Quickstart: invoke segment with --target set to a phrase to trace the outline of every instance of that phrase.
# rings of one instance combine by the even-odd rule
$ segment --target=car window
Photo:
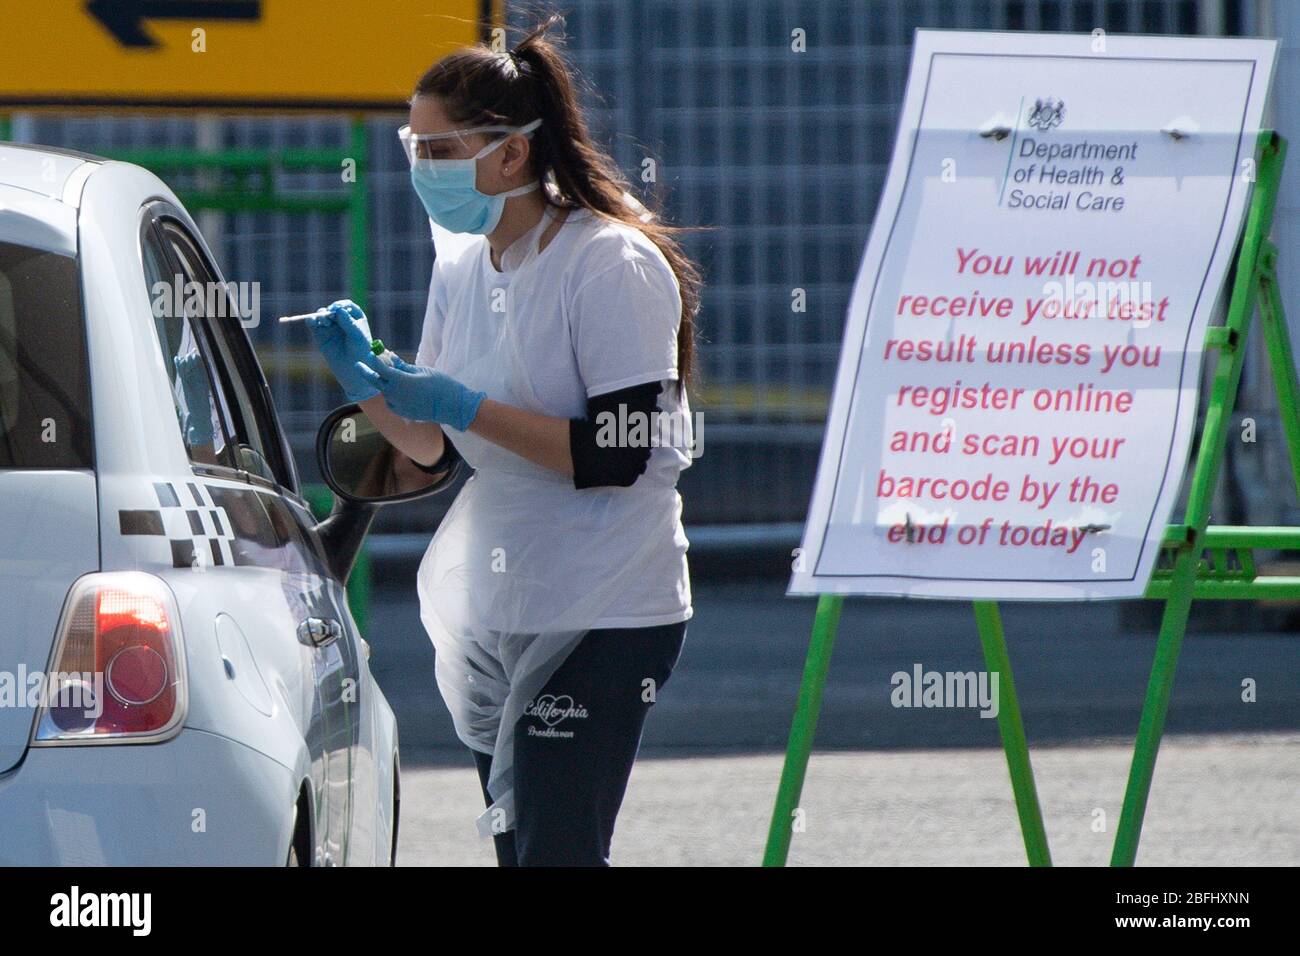
[[[93,468],[89,369],[77,262],[76,258],[0,241],[0,469],[32,468]]]
[[[231,561],[237,566],[256,566],[299,575],[327,575],[325,564],[293,538],[285,516],[284,497],[271,491],[234,483],[218,484],[214,482],[206,484],[206,492],[229,525]],[[286,590],[286,596],[295,607],[303,597]]]
[[[214,364],[241,468],[249,473],[292,489],[294,482],[285,458],[256,361],[235,309],[217,277],[183,224],[174,219],[161,219],[160,224],[170,252],[188,282],[198,282],[207,294],[195,298],[202,313],[199,318],[208,334],[215,353]]]
[[[229,437],[232,430],[221,404],[208,343],[197,331],[192,317],[187,313],[183,295],[177,295],[177,277],[170,266],[160,238],[148,222],[142,232],[141,247],[146,285],[149,292],[156,335],[161,347],[182,439],[192,462],[205,465],[219,465],[233,469],[239,467]]]

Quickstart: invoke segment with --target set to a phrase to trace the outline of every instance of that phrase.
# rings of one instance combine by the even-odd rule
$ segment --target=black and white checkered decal
[[[232,525],[223,507],[215,505],[206,487],[194,482],[185,482],[178,490],[177,483],[155,482],[153,486],[159,505],[158,509],[119,510],[120,533],[124,536],[159,539],[155,542],[141,540],[142,558],[177,567],[216,567],[234,564]]]

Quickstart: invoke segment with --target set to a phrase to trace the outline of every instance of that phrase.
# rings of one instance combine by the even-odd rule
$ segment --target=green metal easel
[[[1208,328],[1204,346],[1218,354],[1183,522],[1166,528],[1161,557],[1144,597],[1165,601],[1153,665],[1143,708],[1110,865],[1131,866],[1134,862],[1180,651],[1193,599],[1300,599],[1300,577],[1258,577],[1254,549],[1300,549],[1300,527],[1207,527],[1211,499],[1216,486],[1245,357],[1246,334],[1258,305],[1297,493],[1300,497],[1300,389],[1276,278],[1277,248],[1268,240],[1287,143],[1273,131],[1263,131],[1256,142],[1256,182],[1236,260],[1235,274],[1225,324]],[[823,594],[819,600],[762,865],[783,866],[787,859],[844,596]],[[987,671],[999,674],[1000,699],[997,717],[1029,865],[1052,865],[997,603],[977,600],[974,609]]]

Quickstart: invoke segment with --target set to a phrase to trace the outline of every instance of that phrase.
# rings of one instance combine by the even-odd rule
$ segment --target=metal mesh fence
[[[806,507],[849,294],[886,170],[916,27],[1227,34],[1240,30],[1238,3],[1221,0],[929,0],[703,0],[699,2],[570,0],[564,6],[571,59],[586,80],[591,125],[635,185],[664,192],[669,220],[703,229],[685,235],[684,244],[703,269],[706,282],[700,319],[702,379],[694,403],[704,415],[705,454],[682,479],[689,522],[800,521]],[[342,216],[317,213],[209,213],[200,222],[229,279],[260,281],[263,317],[308,310],[346,295],[347,229]],[[415,349],[432,260],[427,225],[410,185],[395,134],[399,116],[368,119],[370,148],[361,168],[369,178],[370,291],[365,305],[380,336],[399,352]],[[15,122],[15,137],[96,152],[131,148],[346,147],[350,128],[347,119],[176,117],[155,114],[133,117],[32,115]],[[278,409],[298,448],[306,453],[316,424],[341,397],[310,349],[305,328],[265,322],[251,333],[270,377]],[[285,188],[327,191],[343,189],[337,171],[286,174]],[[516,7],[511,16],[516,27],[528,21],[533,11]],[[173,186],[207,185],[198,172]],[[654,184],[642,182],[647,160],[653,161]]]

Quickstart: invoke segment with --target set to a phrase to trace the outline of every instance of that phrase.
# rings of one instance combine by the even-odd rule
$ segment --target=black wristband
[[[430,465],[425,465],[410,458],[413,465],[420,470],[428,474],[438,474],[451,468],[462,459],[458,451],[444,434],[444,450],[440,458]]]

